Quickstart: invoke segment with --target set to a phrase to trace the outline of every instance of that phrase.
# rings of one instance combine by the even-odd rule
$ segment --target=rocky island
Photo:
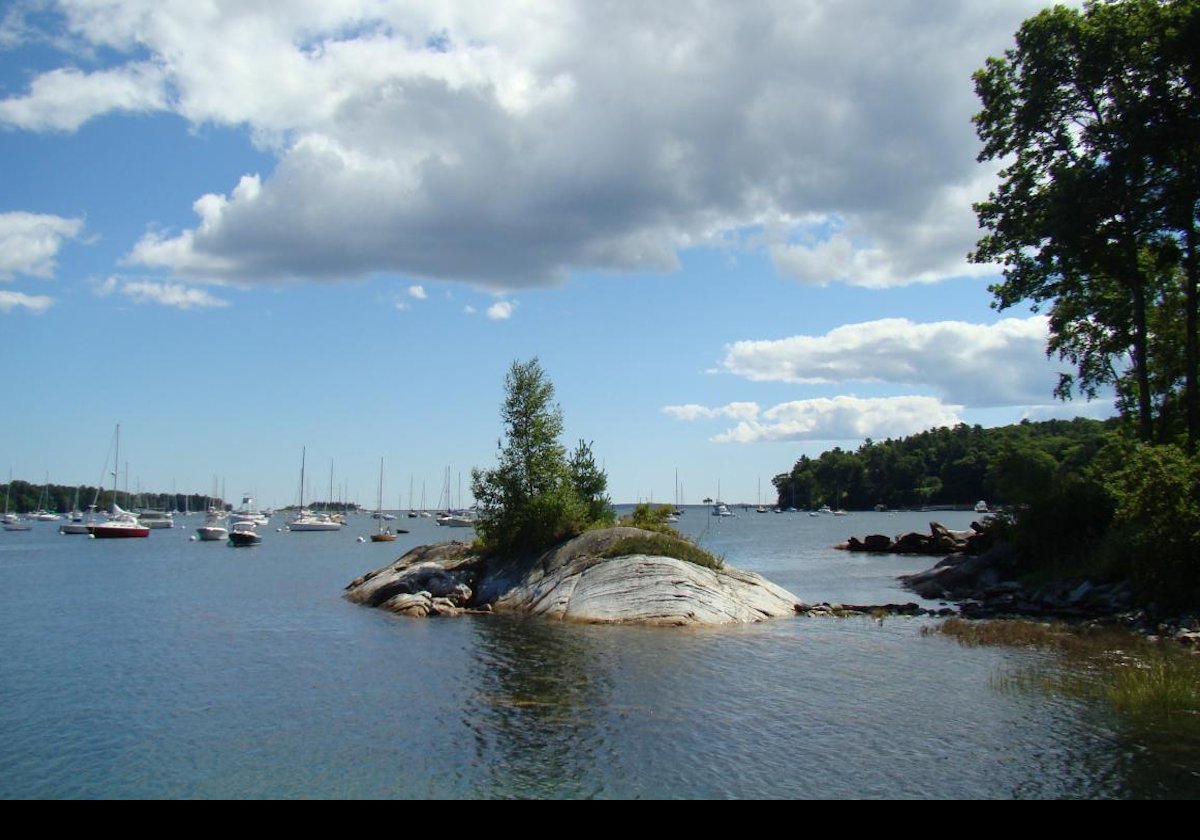
[[[563,621],[677,626],[745,623],[792,615],[807,609],[794,595],[757,574],[725,567],[714,569],[672,557],[641,553],[609,555],[625,539],[655,536],[652,532],[632,527],[615,527],[589,531],[543,553],[519,558],[480,555],[468,543],[443,543],[415,548],[390,564],[361,576],[346,587],[346,597],[355,603],[382,608],[405,616],[457,615],[468,612],[501,612],[535,615]]]

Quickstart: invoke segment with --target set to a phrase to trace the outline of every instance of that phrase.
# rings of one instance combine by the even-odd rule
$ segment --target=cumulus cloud
[[[714,436],[712,440],[719,443],[750,443],[788,441],[839,440],[860,440],[868,437],[877,438],[900,437],[937,427],[956,425],[960,420],[961,406],[948,405],[933,397],[915,396],[872,398],[838,396],[786,402],[741,420],[734,427]],[[740,416],[736,404],[712,410],[708,416]]]
[[[64,241],[77,237],[83,228],[83,219],[64,218],[54,215],[23,212],[0,213],[0,280],[8,281],[18,274],[44,278],[52,277],[56,267],[56,258]]]
[[[823,335],[800,335],[778,340],[740,341],[728,346],[720,366],[723,370],[756,382],[773,381],[806,384],[873,382],[933,389],[950,402],[977,408],[1045,403],[1051,397],[1061,365],[1045,356],[1048,328],[1045,317],[1037,316],[1023,319],[1008,318],[989,325],[951,321],[921,323],[895,318],[841,326]]]
[[[54,303],[53,297],[29,295],[24,293],[0,290],[0,312],[8,314],[15,308],[23,308],[35,313],[40,313],[50,308]]]
[[[499,301],[489,306],[486,312],[486,317],[491,320],[508,320],[512,315],[515,308],[515,303],[511,301]]]
[[[163,68],[155,64],[133,63],[117,69],[85,73],[73,68],[56,69],[34,79],[28,96],[10,98],[0,101],[0,124],[35,131],[74,131],[93,117],[113,111],[144,112],[163,110],[167,104]]]
[[[29,130],[70,130],[100,113],[172,110],[194,124],[247,126],[258,144],[279,156],[275,170],[250,185],[218,185],[196,204],[197,222],[189,230],[150,233],[130,252],[129,261],[177,275],[254,282],[299,278],[337,279],[387,272],[418,278],[461,280],[500,291],[554,285],[576,270],[671,271],[684,248],[709,242],[767,248],[779,272],[803,282],[841,282],[880,286],[934,280],[976,271],[963,260],[977,234],[969,203],[984,196],[969,117],[976,108],[969,73],[1008,45],[1019,22],[1044,5],[1040,0],[1006,0],[1002,3],[880,3],[869,0],[705,4],[669,1],[628,7],[589,1],[483,5],[467,0],[422,4],[385,0],[249,4],[225,0],[63,0],[61,29],[105,59],[86,71],[66,66],[32,77],[27,91],[0,101],[0,121]]]
[[[407,294],[411,297],[418,300],[423,300],[427,299],[427,294],[423,286],[419,285],[412,285],[407,290]]]
[[[152,304],[181,309],[225,308],[229,303],[200,288],[190,287],[180,283],[162,282],[138,279],[126,280],[111,276],[93,285],[93,293],[99,296],[108,296],[118,294],[138,304]]]

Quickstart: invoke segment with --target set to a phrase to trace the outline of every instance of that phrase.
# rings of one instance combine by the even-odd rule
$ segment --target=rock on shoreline
[[[621,539],[650,533],[636,528],[619,527],[585,533],[537,557],[517,559],[479,557],[463,543],[447,543],[413,549],[395,562],[360,577],[347,586],[346,597],[354,602],[416,617],[493,611],[538,615],[563,621],[678,626],[744,623],[797,614],[801,605],[797,597],[754,573],[728,568],[713,570],[673,558],[640,554],[608,558],[599,556]]]

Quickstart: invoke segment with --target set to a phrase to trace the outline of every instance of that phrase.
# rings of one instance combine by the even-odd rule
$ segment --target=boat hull
[[[203,526],[196,529],[198,537],[200,541],[224,541],[228,536],[228,529],[218,526]]]
[[[103,524],[99,525],[89,526],[90,533],[96,538],[104,538],[108,539],[119,538],[144,538],[149,536],[150,529],[144,526]]]
[[[294,522],[289,524],[288,528],[292,531],[302,532],[319,531],[339,531],[343,527],[341,523],[333,522],[314,522],[310,523],[300,522]]]

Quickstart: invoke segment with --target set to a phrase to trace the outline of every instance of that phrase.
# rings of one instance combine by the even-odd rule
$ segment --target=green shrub
[[[643,502],[636,505],[631,513],[621,518],[620,523],[622,525],[678,536],[677,531],[666,521],[673,511],[670,506],[662,505],[656,506]]]
[[[680,536],[666,533],[655,533],[623,538],[603,553],[603,557],[615,557],[639,554],[670,557],[715,570],[723,569],[724,563],[723,558],[718,557]]]
[[[1138,446],[1131,452],[1123,468],[1113,478],[1111,486],[1117,501],[1114,539],[1119,540],[1127,552],[1134,586],[1141,597],[1155,600],[1170,609],[1200,605],[1200,462],[1173,445]]]

